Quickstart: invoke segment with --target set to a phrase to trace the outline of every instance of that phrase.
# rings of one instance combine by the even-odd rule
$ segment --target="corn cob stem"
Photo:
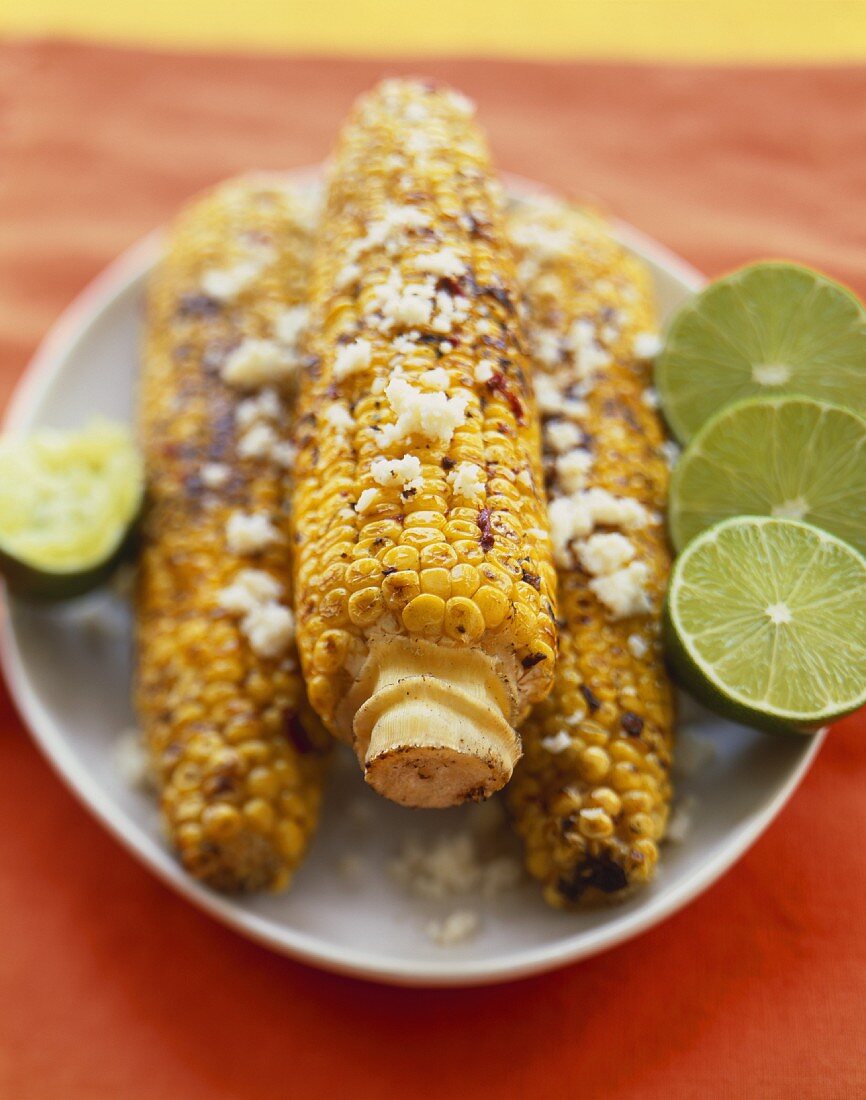
[[[418,639],[393,639],[371,663],[378,676],[369,693],[362,684],[356,686],[355,695],[366,698],[355,714],[354,731],[359,758],[363,754],[367,782],[376,789],[402,804],[444,807],[505,785],[520,754],[519,741],[505,717],[513,704],[485,654],[464,652],[456,668],[452,653]]]
[[[507,795],[515,826],[525,843],[527,869],[542,882],[546,899],[554,906],[571,907],[620,898],[653,876],[671,799],[670,769],[673,735],[673,701],[660,647],[659,619],[670,559],[662,521],[668,477],[663,430],[648,387],[655,326],[647,271],[614,241],[601,220],[552,199],[517,206],[508,218],[537,366],[534,383],[544,419],[545,467],[551,493],[550,516],[559,579],[560,655],[554,689],[521,729],[525,753]]]
[[[410,805],[439,806],[487,795],[507,781],[520,750],[513,726],[552,683],[555,639],[551,598],[553,573],[543,521],[538,424],[525,374],[526,354],[515,310],[513,261],[504,241],[499,190],[480,134],[462,97],[423,85],[392,80],[358,103],[337,147],[314,269],[312,299],[314,346],[321,370],[304,385],[295,512],[299,646],[313,704],[331,731],[353,744],[368,781],[385,796]]]
[[[293,461],[290,436],[292,376],[301,366],[295,343],[306,293],[312,242],[308,204],[275,180],[253,177],[223,185],[182,213],[148,289],[148,318],[141,383],[140,424],[150,493],[137,597],[137,707],[158,782],[167,836],[191,874],[220,890],[281,889],[288,884],[315,826],[322,787],[324,734],[307,703],[291,635],[289,543],[284,497],[287,466]]]

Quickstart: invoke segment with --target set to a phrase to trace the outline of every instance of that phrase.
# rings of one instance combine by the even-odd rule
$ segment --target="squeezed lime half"
[[[0,438],[0,568],[12,592],[30,598],[65,598],[85,592],[103,580],[121,554],[141,507],[144,483],[142,461],[126,426],[100,419],[77,431],[42,429],[27,437]]]
[[[733,401],[752,396],[796,393],[839,404],[866,415],[866,314],[859,300],[846,288],[811,269],[779,260],[752,264],[714,282],[681,309],[672,322],[663,351],[656,362],[655,381],[668,422],[678,438],[685,443],[711,416]]]
[[[669,503],[669,527],[673,543],[679,551],[697,534],[721,520],[738,515],[765,515],[807,521],[839,537],[866,554],[866,420],[845,408],[806,397],[753,398],[727,406],[697,432],[679,459],[672,474]]]
[[[774,732],[810,732],[866,704],[866,560],[853,547],[832,535],[804,522],[766,517],[740,517],[722,522],[697,536],[674,564],[666,602],[664,628],[668,656],[679,679],[714,710],[737,721]]]

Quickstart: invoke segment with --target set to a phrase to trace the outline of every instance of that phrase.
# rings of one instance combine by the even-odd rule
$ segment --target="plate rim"
[[[64,735],[32,685],[12,621],[10,600],[4,587],[0,592],[0,661],[11,698],[28,733],[56,775],[90,813],[141,864],[184,899],[238,933],[282,955],[331,972],[391,985],[418,987],[474,987],[520,979],[568,965],[610,949],[656,926],[705,891],[745,854],[778,815],[810,769],[827,732],[816,733],[788,777],[758,813],[733,832],[725,847],[712,859],[638,910],[620,914],[591,932],[581,931],[541,946],[505,952],[490,959],[390,959],[363,949],[336,946],[303,931],[274,925],[272,920],[237,906],[233,900],[214,893],[190,878],[156,839],[106,796],[97,778],[78,762]],[[73,350],[106,310],[145,276],[156,259],[163,230],[157,229],[127,248],[80,291],[53,324],[17,382],[2,421],[2,430],[15,432],[29,427],[38,416],[40,405]],[[615,235],[626,246],[697,291],[706,281],[699,271],[668,248],[626,222],[613,219]],[[527,178],[503,173],[503,181],[517,194],[554,194],[554,190]],[[280,177],[311,184],[320,176],[322,167],[314,164],[277,173]]]

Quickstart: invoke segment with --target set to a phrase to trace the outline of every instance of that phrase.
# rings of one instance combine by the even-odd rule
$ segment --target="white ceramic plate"
[[[134,725],[130,702],[130,616],[127,604],[106,591],[69,606],[37,610],[11,601],[6,605],[1,656],[12,694],[37,743],[63,779],[97,818],[156,875],[209,914],[274,950],[325,968],[398,984],[467,986],[525,976],[589,956],[646,930],[696,897],[726,871],[774,819],[807,770],[822,740],[770,738],[713,718],[685,699],[680,724],[685,743],[694,733],[714,751],[699,753],[698,766],[677,780],[678,797],[692,801],[692,826],[683,843],[666,845],[657,881],[623,906],[579,915],[550,912],[529,880],[491,900],[476,891],[445,901],[418,899],[391,878],[388,869],[406,834],[429,842],[462,828],[472,809],[414,812],[384,802],[367,789],[353,760],[341,757],[331,777],[322,826],[288,896],[227,900],[185,876],[161,838],[153,799],[128,785],[117,763],[117,733]],[[144,280],[158,249],[153,237],[124,253],[75,301],[48,336],[19,387],[8,414],[6,428],[25,431],[38,425],[73,426],[98,413],[126,420],[131,418]],[[703,282],[695,270],[634,229],[620,225],[620,239],[650,265],[663,318]],[[481,913],[481,929],[474,938],[446,948],[431,941],[426,926],[457,908]],[[362,872],[352,880],[340,871],[347,852],[359,857]],[[517,193],[540,188],[512,178],[508,185]]]

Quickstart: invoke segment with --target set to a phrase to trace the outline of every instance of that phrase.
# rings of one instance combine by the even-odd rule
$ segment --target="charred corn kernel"
[[[635,355],[636,337],[655,328],[647,272],[614,241],[601,221],[555,199],[516,206],[509,218],[509,235],[515,249],[528,329],[536,357],[535,387],[544,412],[545,468],[551,495],[551,533],[558,561],[560,650],[554,689],[522,728],[525,754],[507,793],[514,823],[524,842],[527,869],[542,882],[546,899],[559,908],[618,898],[653,876],[671,799],[670,770],[674,719],[672,696],[656,638],[669,561],[664,534],[657,520],[665,505],[668,473],[661,449],[664,438],[659,418],[645,398],[651,368]],[[592,582],[623,565],[622,551],[646,573],[639,586],[622,577],[622,606],[614,607],[600,599]],[[601,533],[620,537],[592,543],[586,520],[591,500],[602,502]],[[568,750],[560,752],[562,734],[569,737]]]
[[[221,595],[248,568],[276,585],[283,605],[291,601],[288,530],[283,499],[291,397],[283,383],[261,392],[254,384],[268,364],[290,371],[299,359],[291,340],[306,291],[312,239],[306,201],[273,179],[249,177],[220,187],[182,214],[149,287],[140,412],[151,502],[146,521],[136,610],[137,642],[136,700],[145,738],[157,774],[166,829],[188,871],[215,888],[232,891],[286,886],[314,827],[322,784],[324,734],[307,702],[290,638],[282,651],[267,655],[257,652],[240,616],[224,609]],[[251,558],[231,542],[228,522],[233,513],[261,517],[277,536]],[[294,830],[291,852],[273,839],[279,826]]]
[[[540,453],[537,413],[526,377],[526,339],[516,306],[514,260],[505,240],[501,193],[485,145],[461,96],[414,82],[389,81],[358,102],[341,136],[332,163],[311,286],[312,346],[319,365],[303,379],[294,521],[299,650],[316,708],[329,729],[363,749],[355,717],[367,701],[361,694],[418,632],[432,648],[468,647],[492,676],[480,678],[507,729],[549,690],[554,672],[554,573],[547,545],[528,533],[545,524]],[[352,590],[347,603],[347,628],[361,649],[348,651],[344,667],[325,670],[315,661],[322,618],[327,619],[335,584]],[[496,586],[513,614],[503,614],[503,599],[486,591],[479,601],[480,569],[488,561],[496,567]],[[495,364],[489,384],[475,380],[475,367],[483,357]],[[332,567],[347,557],[355,560],[341,582]],[[513,728],[508,732],[509,774],[518,749]],[[391,525],[370,537],[369,523]],[[530,470],[529,480],[515,481],[516,470]],[[525,571],[536,580],[533,588],[521,583]],[[341,538],[328,541],[339,523]]]

